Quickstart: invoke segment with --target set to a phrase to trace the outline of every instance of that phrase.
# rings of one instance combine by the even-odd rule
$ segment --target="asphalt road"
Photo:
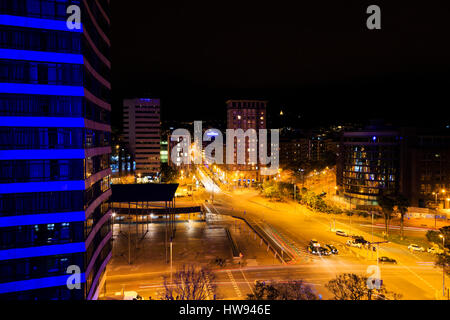
[[[330,297],[323,285],[338,274],[346,272],[359,273],[365,273],[369,265],[376,265],[376,256],[364,249],[348,248],[345,244],[347,238],[338,236],[330,230],[330,218],[318,215],[299,205],[294,208],[288,204],[276,203],[267,203],[264,199],[260,199],[253,191],[241,191],[233,193],[216,192],[214,196],[214,203],[208,203],[213,213],[228,215],[238,215],[262,224],[270,226],[278,237],[283,246],[297,256],[296,266],[292,271],[290,266],[278,267],[276,272],[271,269],[245,270],[244,274],[250,282],[260,279],[285,279],[289,276],[304,280],[315,285],[317,292],[322,294],[324,298]],[[403,299],[434,299],[442,297],[442,270],[433,266],[434,257],[427,253],[410,253],[405,246],[390,243],[381,245],[379,252],[379,256],[388,256],[397,260],[398,265],[379,265],[381,272],[381,277],[388,289],[403,295]],[[338,256],[322,257],[313,257],[305,251],[308,243],[313,238],[318,240],[321,244],[330,243],[336,245],[341,252]],[[371,241],[371,235],[362,231],[357,232]],[[346,224],[338,223],[336,228],[348,228]],[[245,291],[246,285],[240,285],[241,291]],[[375,238],[375,242],[383,240]]]

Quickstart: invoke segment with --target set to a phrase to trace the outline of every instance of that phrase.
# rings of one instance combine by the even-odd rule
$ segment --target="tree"
[[[335,300],[364,300],[364,298],[367,298],[368,290],[366,280],[367,282],[367,277],[348,273],[343,274],[339,275],[334,279],[330,281],[324,286],[333,293]]]
[[[173,276],[173,282],[168,281],[167,277],[164,278],[164,292],[161,296],[161,300],[204,300],[215,297],[210,297],[210,293],[213,294],[215,289],[214,285],[211,282],[214,278],[212,273],[207,269],[202,267],[198,267],[194,265],[182,265]],[[209,292],[209,289],[213,292]]]
[[[394,211],[394,207],[396,202],[394,196],[391,194],[385,194],[381,191],[378,197],[378,203],[382,210],[383,215],[385,220],[385,227],[386,239],[389,235],[389,226],[393,211]]]
[[[179,177],[179,171],[170,166],[166,163],[162,163],[164,164],[161,164],[161,181],[165,183],[175,183]]]
[[[257,281],[254,286],[253,290],[254,294],[247,294],[247,300],[316,300],[318,299],[313,290],[310,286],[306,285],[302,280],[291,280],[286,282],[274,282],[268,283],[261,281]]]
[[[401,298],[401,295],[393,292],[387,291],[382,284],[378,289],[370,289],[367,282],[368,278],[367,276],[348,273],[338,275],[335,279],[329,281],[325,286],[329,290],[333,293],[335,300],[397,300]]]
[[[404,217],[407,212],[409,207],[410,207],[410,202],[408,198],[401,194],[400,194],[395,198],[395,202],[397,206],[397,210],[399,211],[400,215],[400,226],[401,240],[403,240],[404,234]]]
[[[439,236],[441,233],[437,231],[430,230],[426,232],[426,237],[428,241],[436,244],[439,246],[443,245],[442,244],[442,240]]]
[[[436,267],[440,267],[445,269],[444,270],[446,273],[450,273],[448,268],[450,264],[450,255],[445,252],[443,254],[439,254],[436,256],[435,265]]]

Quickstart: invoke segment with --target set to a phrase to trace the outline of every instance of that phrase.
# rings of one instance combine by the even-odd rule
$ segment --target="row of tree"
[[[389,226],[396,206],[397,211],[400,215],[400,231],[402,241],[404,236],[404,217],[407,212],[410,205],[408,198],[401,194],[395,193],[388,193],[380,192],[377,200],[378,204],[381,208],[382,212],[385,222],[385,234],[387,239],[389,236]]]
[[[206,268],[193,265],[183,266],[174,273],[172,281],[167,278],[164,281],[164,289],[159,298],[163,300],[199,300],[216,299],[214,280],[214,274]],[[344,273],[329,281],[325,286],[332,294],[334,300],[397,300],[401,298],[399,294],[386,290],[384,284],[380,283],[374,287],[374,282],[365,275],[361,275],[349,273]],[[285,281],[257,281],[252,288],[253,293],[247,295],[247,300],[318,300],[322,298],[317,295],[313,288],[302,280],[289,280]]]
[[[267,198],[280,201],[287,197],[292,198],[294,193],[294,185],[290,183],[270,180],[264,182],[261,187],[261,193]]]

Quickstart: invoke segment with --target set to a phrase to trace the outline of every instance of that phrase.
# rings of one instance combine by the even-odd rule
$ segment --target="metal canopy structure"
[[[126,236],[128,240],[128,263],[131,264],[131,221],[134,215],[136,228],[135,235],[136,238],[134,252],[138,247],[139,227],[139,217],[141,218],[142,232],[142,240],[148,231],[148,218],[152,210],[149,204],[158,202],[165,204],[160,209],[166,217],[165,224],[165,243],[166,261],[169,262],[169,244],[172,248],[172,242],[175,235],[175,193],[179,185],[175,184],[112,184],[112,195],[110,199],[113,209],[117,209],[129,219],[128,228]],[[122,233],[121,228],[122,222],[119,222],[120,233]],[[144,233],[143,222],[147,228]],[[136,210],[132,210],[132,203],[135,209]],[[122,207],[125,202],[125,208]]]
[[[168,202],[173,201],[177,189],[179,185],[177,184],[112,184],[112,196],[110,201],[114,203],[146,202]]]

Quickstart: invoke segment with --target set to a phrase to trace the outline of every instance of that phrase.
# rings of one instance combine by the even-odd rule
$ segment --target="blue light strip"
[[[66,160],[73,159],[85,159],[85,149],[49,149],[47,150],[0,150],[0,160],[26,160],[30,159],[35,160],[47,160],[62,159]]]
[[[84,179],[79,181],[63,181],[41,182],[15,183],[0,184],[0,194],[28,193],[39,192],[49,192],[66,191],[70,191],[85,190],[85,183]]]
[[[51,85],[22,84],[20,83],[0,83],[0,93],[11,94],[31,94],[42,95],[65,96],[84,96],[84,87],[80,86],[73,86]]]
[[[68,274],[68,275],[35,279],[19,281],[6,283],[0,283],[0,294],[7,293],[22,291],[53,287],[66,286],[68,278],[72,275]],[[80,273],[80,283],[86,282],[85,275],[84,273]],[[70,283],[75,283],[71,281]]]
[[[19,27],[30,28],[51,30],[62,31],[74,32],[83,33],[83,26],[79,29],[69,29],[65,20],[54,20],[35,18],[19,16],[7,15],[0,15],[0,25],[12,26]]]
[[[18,50],[6,49],[0,49],[0,59],[6,59],[26,61],[48,62],[59,63],[84,64],[84,57],[80,54],[76,54],[60,53],[37,51]]]
[[[25,225],[47,224],[54,223],[63,223],[74,222],[85,221],[85,211],[80,211],[78,212],[57,213],[45,214],[26,215],[18,216],[4,217],[0,217],[0,227],[11,227]]]
[[[80,117],[78,118],[56,117],[0,117],[0,127],[56,127],[79,128],[85,128],[85,119]]]
[[[46,256],[68,254],[85,252],[86,250],[84,242],[80,242],[76,243],[70,243],[58,245],[52,245],[36,247],[19,248],[4,250],[0,250],[0,261],[16,259],[28,258]]]

